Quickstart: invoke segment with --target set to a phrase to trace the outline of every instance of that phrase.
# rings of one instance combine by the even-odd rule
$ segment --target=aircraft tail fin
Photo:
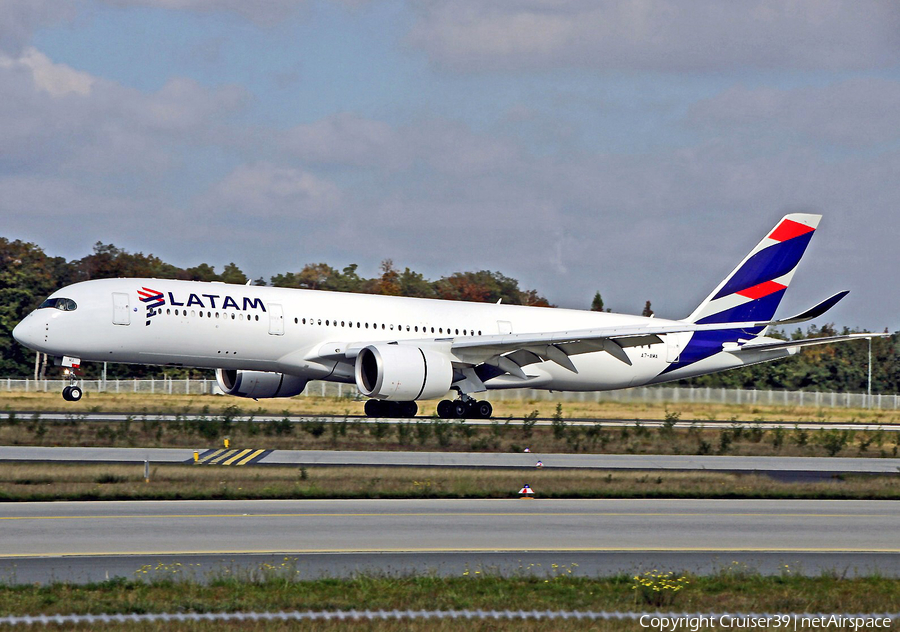
[[[822,215],[795,213],[786,215],[776,225],[729,275],[715,289],[695,310],[686,320],[699,324],[758,321],[771,320],[818,225]]]

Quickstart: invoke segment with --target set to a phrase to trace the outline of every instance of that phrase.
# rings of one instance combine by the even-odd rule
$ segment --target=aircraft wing
[[[760,329],[772,325],[792,324],[817,317],[846,296],[847,292],[840,292],[796,316],[780,320],[719,323],[696,323],[685,321],[665,321],[636,325],[547,332],[435,338],[427,339],[396,340],[391,344],[405,344],[428,345],[443,349],[453,354],[455,364],[462,367],[489,364],[518,377],[526,377],[521,367],[541,361],[552,361],[573,372],[578,371],[568,356],[604,350],[625,364],[632,365],[624,348],[661,343],[663,335],[689,332],[725,330],[748,330],[748,339],[755,337]],[[329,343],[321,345],[314,355],[344,361],[354,359],[369,342]],[[793,341],[752,345],[754,350],[801,346],[836,341],[817,338],[809,342]],[[878,334],[864,334],[856,337],[874,336]],[[844,340],[851,337],[837,337]]]
[[[633,326],[597,328],[593,329],[529,334],[503,334],[454,339],[450,341],[453,352],[459,358],[476,364],[480,361],[491,363],[489,358],[514,352],[521,356],[512,360],[527,360],[522,351],[533,354],[538,357],[526,363],[516,362],[520,367],[540,359],[553,361],[570,370],[576,370],[566,356],[605,350],[626,364],[631,364],[623,348],[660,343],[660,335],[703,331],[748,330],[748,338],[757,335],[749,332],[769,326],[799,323],[818,317],[847,295],[847,290],[838,293],[797,315],[786,319],[762,321],[719,323],[697,323],[678,321],[661,324],[650,323]],[[785,346],[804,346],[794,344]]]

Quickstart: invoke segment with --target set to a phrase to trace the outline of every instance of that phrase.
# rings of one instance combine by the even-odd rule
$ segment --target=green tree
[[[246,284],[248,280],[247,276],[243,273],[237,265],[232,262],[225,266],[221,275],[220,276],[220,280],[226,283],[238,284],[242,285]]]
[[[604,312],[604,303],[602,299],[601,295],[599,291],[597,291],[592,301],[590,309],[591,311]]]

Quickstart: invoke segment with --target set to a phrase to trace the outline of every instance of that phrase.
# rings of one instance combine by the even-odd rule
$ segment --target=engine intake
[[[281,373],[218,369],[216,373],[216,378],[219,388],[228,395],[257,399],[261,398],[292,397],[300,394],[306,387],[308,379]]]
[[[442,353],[413,346],[380,344],[366,347],[357,355],[355,367],[355,378],[358,389],[365,396],[383,400],[400,401],[408,401],[437,398],[446,394],[452,385],[453,370],[450,358]]]

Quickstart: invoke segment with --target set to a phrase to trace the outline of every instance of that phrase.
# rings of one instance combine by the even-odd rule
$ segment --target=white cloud
[[[303,170],[264,162],[239,166],[211,189],[196,205],[209,217],[230,216],[239,218],[303,220],[315,218],[335,209],[342,198],[337,185]]]
[[[675,0],[534,0],[519,2],[500,0],[433,0],[420,9],[419,20],[410,32],[410,42],[426,51],[433,61],[458,71],[550,68],[568,66],[616,70],[669,71],[717,71],[745,68],[854,69],[894,64],[900,48],[900,5],[885,0],[861,4],[853,0],[753,0],[729,4],[714,0],[679,2]]]
[[[246,91],[236,87],[206,88],[189,79],[173,78],[157,91],[146,93],[55,63],[39,51],[29,47],[19,58],[0,57],[0,141],[3,147],[0,165],[12,170],[46,172],[53,170],[101,179],[124,173],[156,174],[171,168],[178,160],[177,147],[201,146],[213,143],[227,145],[230,136],[227,127],[228,116],[242,108],[246,100]]]
[[[53,96],[60,96],[70,94],[89,95],[95,80],[90,74],[76,70],[64,64],[55,64],[44,54],[32,47],[27,47],[21,56],[15,59],[4,55],[0,55],[0,68],[8,69],[21,68],[27,69],[31,72],[35,86]]]

